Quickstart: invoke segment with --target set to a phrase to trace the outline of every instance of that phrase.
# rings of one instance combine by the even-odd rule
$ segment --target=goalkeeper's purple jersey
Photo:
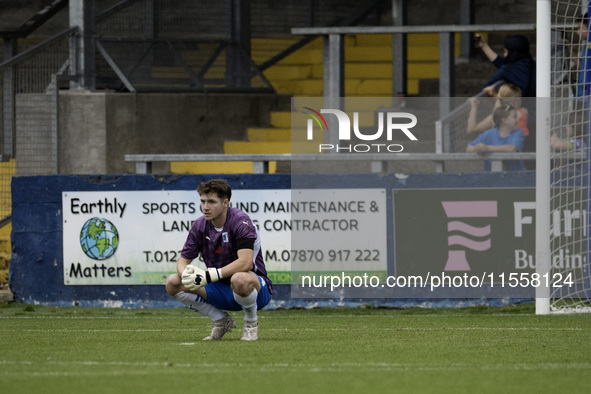
[[[190,260],[197,258],[200,252],[207,268],[221,268],[238,259],[236,244],[237,240],[245,238],[254,239],[253,271],[264,279],[269,287],[269,291],[273,292],[272,282],[268,279],[263,257],[260,238],[256,227],[247,214],[236,208],[228,207],[225,223],[222,230],[218,231],[210,221],[201,216],[194,222],[181,252],[181,257]],[[222,281],[229,283],[228,279]]]

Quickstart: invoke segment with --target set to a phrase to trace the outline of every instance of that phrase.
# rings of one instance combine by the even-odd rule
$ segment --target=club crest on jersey
[[[228,234],[229,233],[226,232],[222,233],[222,239],[224,243],[230,242],[229,241]]]

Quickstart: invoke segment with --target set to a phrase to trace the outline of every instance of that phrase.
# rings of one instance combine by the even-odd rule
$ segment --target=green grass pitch
[[[496,393],[589,392],[591,372],[591,314],[535,316],[533,304],[498,308],[479,307],[456,309],[344,309],[272,310],[259,312],[259,342],[241,342],[242,313],[235,313],[238,328],[217,342],[201,342],[208,333],[208,320],[187,309],[118,309],[34,306],[19,304],[3,304],[0,308],[0,389],[2,393],[234,393],[352,393],[356,392],[419,393]]]

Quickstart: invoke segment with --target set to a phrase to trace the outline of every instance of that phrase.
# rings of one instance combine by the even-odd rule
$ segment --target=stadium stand
[[[347,36],[345,40],[345,94],[349,97],[384,97],[383,107],[391,106],[392,88],[392,35],[386,34]],[[323,59],[322,38],[317,38],[313,41],[268,69],[264,73],[279,95],[290,97],[320,97],[323,93]],[[291,113],[289,109],[281,111],[271,111],[269,115],[270,122],[269,127],[248,127],[246,141],[225,141],[224,146],[224,153],[291,153]],[[439,75],[439,38],[437,34],[428,33],[408,35],[408,80],[407,91],[410,96],[427,96],[419,91],[420,81],[437,80]],[[196,162],[176,162],[171,164],[172,173],[246,172],[252,172],[252,163],[246,162],[220,163]],[[267,38],[252,40],[252,54],[254,62],[259,64],[266,59],[275,51],[286,46],[285,40],[280,38]],[[361,127],[373,127],[375,118],[373,110],[360,113]],[[416,152],[433,152],[433,134],[423,141]],[[459,35],[456,35],[455,55],[459,56]],[[270,163],[270,172],[275,172],[277,168],[275,163]],[[434,171],[430,163],[425,165],[428,171]]]

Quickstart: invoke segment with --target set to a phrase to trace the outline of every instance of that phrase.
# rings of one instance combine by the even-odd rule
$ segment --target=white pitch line
[[[79,333],[112,332],[176,332],[191,332],[200,331],[200,328],[190,329],[124,329],[21,329],[16,328],[12,329],[0,329],[0,332],[38,332],[57,333],[61,332],[66,333]]]
[[[433,327],[429,328],[413,327],[382,327],[381,328],[371,327],[371,330],[378,331],[551,331],[590,331],[591,327],[566,327],[562,328],[550,327]],[[196,332],[203,331],[198,326],[197,328],[185,329],[176,328],[166,329],[36,329],[0,328],[0,332],[13,333],[33,332],[40,333],[69,333],[73,332],[80,333],[109,333],[120,332],[124,333],[157,332]],[[367,330],[369,327],[364,326],[360,327],[333,327],[325,329],[311,328],[292,328],[288,327],[282,328],[266,328],[264,331],[275,332],[303,331],[308,332],[341,331],[352,331]]]
[[[21,320],[44,319],[67,320],[80,320],[103,319],[137,319],[148,318],[148,316],[123,316],[119,317],[115,316],[97,316],[93,317],[89,316],[55,316],[37,315],[29,316],[17,315],[12,316],[0,316],[0,320],[8,320],[12,319]],[[162,319],[165,317],[160,317],[150,316],[150,318],[155,319]]]
[[[75,376],[129,375],[163,373],[167,374],[176,373],[193,373],[197,369],[208,373],[234,371],[238,368],[245,370],[252,368],[273,371],[328,372],[332,371],[339,372],[346,370],[397,371],[486,371],[553,370],[591,370],[591,363],[539,363],[481,364],[467,363],[433,364],[426,363],[420,364],[373,362],[362,363],[357,362],[307,363],[271,363],[256,365],[241,363],[182,363],[178,364],[166,362],[106,362],[88,361],[41,362],[0,360],[0,365],[7,365],[29,366],[35,369],[34,371],[24,371],[20,368],[13,372],[4,367],[0,375],[14,378],[28,377]],[[92,370],[60,371],[62,370],[44,371],[38,370],[49,366],[70,368],[84,366],[92,367]],[[118,368],[115,370],[99,371],[96,367],[109,367]],[[121,370],[120,367],[142,368],[137,370]],[[156,371],[144,369],[149,367],[158,369]]]

